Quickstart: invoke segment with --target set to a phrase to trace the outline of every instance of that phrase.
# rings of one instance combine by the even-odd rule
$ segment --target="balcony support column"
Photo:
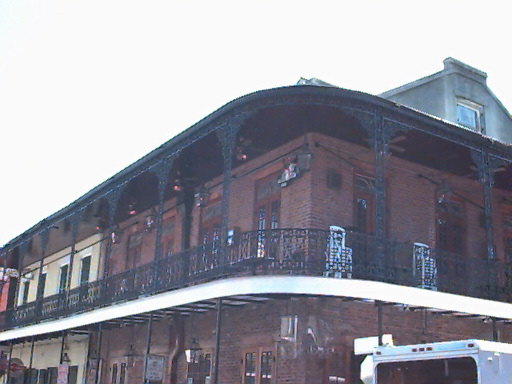
[[[33,358],[34,355],[35,339],[33,335],[31,338],[31,344],[29,361],[28,370],[28,375],[26,374],[24,375],[24,379],[23,383],[25,384],[29,384],[30,383],[32,378],[32,374]]]
[[[112,251],[112,235],[114,231],[114,221],[118,203],[121,192],[121,186],[118,186],[110,193],[109,198],[109,225],[107,233],[107,242],[105,250],[104,270],[103,273],[104,277],[109,276],[110,272],[110,259]]]
[[[385,238],[386,220],[386,204],[385,181],[385,174],[386,158],[388,154],[388,143],[390,134],[389,130],[385,129],[382,118],[378,117],[376,121],[374,133],[372,139],[375,161],[375,229],[378,240],[380,241]]]
[[[149,383],[149,381],[147,378],[149,359],[150,352],[151,346],[152,333],[153,319],[153,313],[151,313],[148,322],[147,338],[146,342],[146,346],[145,361],[143,373],[143,382],[145,383]]]
[[[216,132],[222,147],[223,169],[222,191],[221,212],[221,237],[223,245],[226,239],[229,223],[230,188],[231,186],[232,178],[233,156],[235,151],[237,135],[241,126],[241,122],[245,115],[239,115],[223,125]]]
[[[74,262],[74,258],[76,251],[76,244],[78,233],[79,226],[79,222],[81,217],[82,211],[78,211],[71,217],[72,235],[70,257],[69,269],[65,288],[66,290],[65,296],[66,298],[66,304],[69,296],[69,291],[71,288],[73,270]]]
[[[382,320],[383,315],[382,311],[383,303],[380,301],[376,301],[375,304],[377,306],[377,310],[378,340],[378,345],[381,346],[383,345],[383,318]]]
[[[98,333],[96,343],[96,354],[95,354],[97,358],[95,364],[96,364],[95,369],[95,375],[94,382],[95,384],[99,384],[100,380],[99,374],[100,372],[101,351],[102,338],[103,334],[102,323],[100,323],[98,327]]]
[[[369,137],[370,143],[374,152],[374,161],[375,165],[374,170],[375,186],[374,184],[375,204],[375,233],[378,241],[376,260],[377,267],[381,273],[385,266],[385,255],[384,242],[386,235],[386,187],[385,182],[386,160],[389,154],[389,140],[401,130],[394,126],[389,121],[385,121],[384,118],[376,114],[372,119],[369,118],[362,120],[363,126]]]
[[[214,362],[212,376],[212,384],[218,384],[219,360],[220,345],[221,327],[222,303],[222,298],[217,298],[216,305],[216,326],[215,339]]]
[[[163,230],[162,226],[163,224],[163,216],[165,200],[165,191],[167,187],[168,183],[168,178],[169,172],[172,166],[174,158],[170,157],[159,163],[156,173],[158,180],[158,198],[159,198],[157,207],[155,227],[156,227],[155,243],[155,250],[154,259],[155,261],[162,257],[162,246],[161,242]]]
[[[61,343],[60,354],[59,365],[62,365],[64,362],[64,351],[66,336],[66,331],[62,331]]]
[[[4,378],[4,384],[8,384],[10,383],[11,367],[12,359],[13,347],[13,343],[11,340],[9,343],[9,351],[8,364]]]
[[[19,297],[21,288],[23,283],[22,278],[22,272],[24,264],[24,260],[25,256],[28,251],[28,245],[27,241],[25,241],[20,244],[19,249],[20,254],[19,259],[19,273],[18,282],[16,286],[16,291],[15,291],[13,308],[15,308],[20,305],[23,303],[19,303]]]
[[[49,227],[41,233],[41,259],[39,267],[39,273],[37,286],[36,291],[36,300],[38,301],[36,309],[35,317],[35,321],[39,320],[42,314],[42,299],[44,296],[44,286],[41,279],[42,274],[44,266],[44,261],[46,254],[46,248],[48,243],[49,237]]]
[[[493,341],[498,342],[499,340],[499,336],[497,324],[498,324],[497,319],[493,317],[492,320],[492,327]]]
[[[472,150],[471,155],[477,167],[478,171],[479,180],[483,187],[483,191],[485,226],[486,243],[488,270],[488,299],[496,299],[498,294],[497,289],[496,272],[495,268],[496,254],[494,239],[493,218],[492,190],[494,183],[494,173],[497,168],[503,165],[503,162],[491,156],[488,152]]]

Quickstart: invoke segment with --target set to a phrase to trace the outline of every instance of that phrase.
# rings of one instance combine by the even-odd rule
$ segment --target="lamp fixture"
[[[436,195],[437,202],[440,204],[446,203],[451,199],[453,192],[453,188],[448,184],[446,179],[442,179],[441,183],[437,186],[435,191]]]
[[[113,229],[111,234],[111,238],[112,244],[118,244],[121,242],[122,234],[123,236],[123,231],[116,225]]]
[[[151,213],[145,218],[145,228],[148,232],[152,230],[155,224],[156,218],[154,212],[154,208]]]
[[[97,221],[95,229],[100,232],[106,229],[107,227],[107,225],[105,219],[101,218],[98,218]]]
[[[236,150],[236,159],[239,161],[243,161],[247,160],[248,156],[247,155],[244,151],[242,147],[237,147]]]
[[[187,363],[196,363],[199,361],[199,357],[201,353],[202,349],[197,341],[195,337],[193,337],[190,346],[185,350],[185,354]]]
[[[134,365],[135,355],[136,357],[135,350],[132,344],[130,344],[125,353],[124,357],[126,361],[127,366],[131,367]]]
[[[128,214],[131,215],[135,215],[137,212],[135,208],[135,204],[133,203],[128,205]]]
[[[71,363],[71,360],[67,352],[64,352],[62,356],[62,363],[68,364]]]
[[[296,153],[296,157],[300,173],[302,173],[310,171],[313,157],[313,155],[306,138],[305,140],[306,142],[304,146]]]
[[[195,198],[195,203],[197,207],[201,207],[207,205],[209,201],[210,193],[208,189],[203,185],[201,185],[194,196]]]
[[[183,191],[183,186],[180,179],[179,178],[175,180],[173,188],[174,191],[179,192]]]

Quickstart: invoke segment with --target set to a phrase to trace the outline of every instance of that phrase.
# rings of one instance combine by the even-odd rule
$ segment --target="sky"
[[[0,246],[65,206],[161,144],[233,99],[258,90],[296,84],[299,79],[315,77],[341,87],[376,94],[441,70],[444,58],[453,57],[488,73],[488,86],[508,109],[512,111],[512,90],[509,10],[504,9],[505,1],[494,0],[364,1],[261,1],[87,0],[0,0]]]

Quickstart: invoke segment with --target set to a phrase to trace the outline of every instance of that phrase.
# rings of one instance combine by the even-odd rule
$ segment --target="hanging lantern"
[[[209,201],[210,192],[209,191],[204,185],[201,185],[198,190],[194,196],[195,198],[195,202],[197,207],[201,207],[207,205]]]
[[[67,352],[64,352],[62,356],[62,363],[65,364],[70,364],[71,362],[71,360]]]
[[[237,147],[236,150],[236,159],[239,161],[243,161],[247,160],[248,156],[247,155],[244,151],[242,147]]]
[[[306,143],[304,147],[296,154],[299,171],[301,173],[307,172],[311,170],[312,158],[313,160],[313,154],[309,147],[309,143]]]
[[[129,367],[133,367],[136,354],[132,344],[130,344],[125,353],[124,357],[126,361],[127,366]]]
[[[133,216],[134,215],[137,213],[136,208],[135,210],[136,204],[134,203],[132,203],[128,205],[128,214]]]
[[[185,354],[187,363],[196,363],[199,361],[199,357],[201,353],[202,349],[196,339],[197,338],[193,338],[189,347],[185,350]]]
[[[155,224],[156,219],[154,213],[154,209],[145,219],[145,228],[148,232],[152,230]]]
[[[183,186],[180,179],[175,179],[174,185],[173,186],[173,190],[177,192],[179,192],[183,191]]]
[[[113,244],[118,244],[121,242],[122,234],[123,236],[123,231],[117,226],[115,226],[112,231],[111,236],[112,245]]]
[[[435,191],[436,193],[436,198],[438,203],[441,204],[449,202],[453,193],[453,188],[448,184],[446,179],[442,179],[441,183],[438,185]]]
[[[96,227],[95,227],[97,231],[101,232],[107,228],[107,224],[105,219],[101,218],[98,218],[97,220]]]

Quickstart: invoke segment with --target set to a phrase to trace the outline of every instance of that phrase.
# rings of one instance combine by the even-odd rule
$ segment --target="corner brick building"
[[[242,383],[246,384],[295,383],[358,383],[360,356],[354,355],[354,339],[392,334],[395,344],[474,338],[511,341],[510,264],[512,253],[512,147],[481,134],[372,95],[305,82],[301,85],[257,92],[234,100],[1,248],[4,271],[10,271],[3,286],[0,340],[5,381],[16,383],[56,383],[58,379],[73,383]]]

